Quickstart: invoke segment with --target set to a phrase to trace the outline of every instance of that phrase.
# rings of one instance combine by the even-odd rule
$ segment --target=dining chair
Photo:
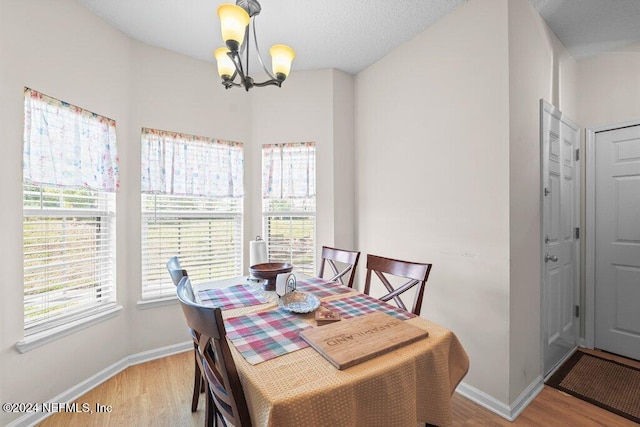
[[[360,252],[346,250],[323,246],[322,249],[322,258],[318,275],[318,277],[322,278],[324,274],[325,263],[329,265],[333,272],[334,276],[329,280],[334,281],[338,281],[344,286],[343,276],[350,272],[350,274],[347,286],[352,288],[355,276],[355,274],[360,254]],[[346,264],[346,267],[341,271],[339,271],[336,262]]]
[[[189,332],[193,340],[194,346],[194,363],[195,367],[194,380],[194,384],[191,411],[196,413],[198,405],[200,393],[204,391],[204,382],[203,377],[198,360],[198,340],[194,331],[190,327]],[[174,256],[166,264],[167,269],[175,286],[177,287],[183,277],[188,277],[187,270],[182,269],[178,257]],[[191,286],[188,287],[188,292],[190,292],[190,298],[195,301],[193,291]]]
[[[217,426],[218,419],[226,427],[228,422],[237,427],[252,426],[248,408],[236,366],[233,360],[227,339],[221,309],[197,304],[190,297],[189,289],[191,285],[188,277],[184,277],[180,282],[177,288],[177,295],[188,325],[193,329],[198,337],[198,360],[200,367],[206,378],[205,387],[207,395],[206,414],[206,427]]]
[[[378,277],[389,293],[377,299],[384,301],[390,301],[392,298],[398,306],[403,309],[408,311],[404,303],[400,297],[401,294],[416,286],[413,304],[411,312],[416,315],[420,314],[425,286],[428,279],[432,264],[418,263],[387,258],[369,254],[367,256],[367,271],[365,283],[364,293],[369,295],[370,291],[372,272]],[[396,288],[394,288],[384,274],[410,279],[408,282]]]
[[[175,257],[170,258],[166,265],[168,271],[175,286],[177,286],[182,278],[183,277],[188,275],[187,271],[181,268],[180,262],[178,256],[173,256]]]

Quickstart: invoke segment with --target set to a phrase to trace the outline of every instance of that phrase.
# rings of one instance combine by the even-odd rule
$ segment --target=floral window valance
[[[310,198],[315,196],[315,143],[311,142],[298,143],[274,144],[263,145],[263,193],[263,199]]]
[[[142,165],[141,188],[143,193],[223,198],[227,197],[236,198],[243,196],[243,144],[241,143],[158,130],[142,128]]]
[[[63,188],[86,188],[113,193],[119,189],[118,170],[118,158],[116,144],[116,124],[114,120],[102,116],[43,94],[29,88],[24,89],[24,109],[25,113],[23,151],[23,177],[26,184],[53,186]]]

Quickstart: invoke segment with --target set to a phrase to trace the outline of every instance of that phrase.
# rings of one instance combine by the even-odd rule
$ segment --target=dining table
[[[293,313],[279,305],[277,292],[264,290],[261,282],[247,276],[192,284],[197,303],[221,308],[232,355],[241,381],[253,425],[260,426],[412,426],[421,423],[444,426],[452,424],[452,394],[469,369],[469,359],[461,343],[452,331],[425,318],[413,314],[338,283],[316,278],[295,271],[297,292],[306,292],[317,296],[321,303],[320,309],[338,312],[344,320],[380,311],[427,331],[427,337],[395,349],[345,369],[338,369],[299,336],[301,331],[325,327],[316,325],[314,313]]]

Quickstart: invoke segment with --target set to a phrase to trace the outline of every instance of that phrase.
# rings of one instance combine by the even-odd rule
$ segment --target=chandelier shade
[[[259,50],[257,41],[255,17],[260,13],[261,7],[257,0],[237,0],[235,5],[231,4],[224,4],[219,7],[217,12],[220,20],[222,37],[226,47],[215,49],[214,56],[217,62],[218,73],[226,89],[233,87],[244,87],[246,91],[255,86],[262,86],[275,85],[279,87],[289,75],[295,54],[294,50],[289,46],[282,44],[273,45],[270,50],[272,66],[270,72],[266,67]],[[249,47],[251,39],[252,32],[257,57],[269,79],[263,82],[255,82],[249,74]]]
[[[220,77],[224,77],[229,78],[236,72],[235,66],[233,61],[228,55],[229,49],[225,47],[222,47],[215,50],[214,55],[217,62],[217,66]]]
[[[291,47],[282,44],[278,44],[274,45],[270,48],[270,53],[272,60],[272,70],[275,75],[283,74],[286,78],[289,74],[292,62],[295,57],[295,53]]]
[[[223,4],[218,8],[217,12],[220,19],[222,37],[227,47],[232,51],[237,51],[242,44],[245,36],[246,28],[249,24],[250,20],[249,14],[242,8],[236,5],[230,4]]]

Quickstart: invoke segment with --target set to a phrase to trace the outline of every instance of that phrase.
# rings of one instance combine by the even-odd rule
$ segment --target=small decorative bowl
[[[271,262],[273,263],[267,263],[257,264],[253,266],[250,266],[249,271],[253,277],[267,280],[263,286],[264,291],[276,291],[276,278],[278,274],[286,273],[290,273],[294,267],[290,264],[286,263]]]
[[[289,311],[296,313],[309,313],[317,309],[320,305],[320,301],[314,294],[303,292],[296,291],[285,294],[278,301],[279,306]]]

